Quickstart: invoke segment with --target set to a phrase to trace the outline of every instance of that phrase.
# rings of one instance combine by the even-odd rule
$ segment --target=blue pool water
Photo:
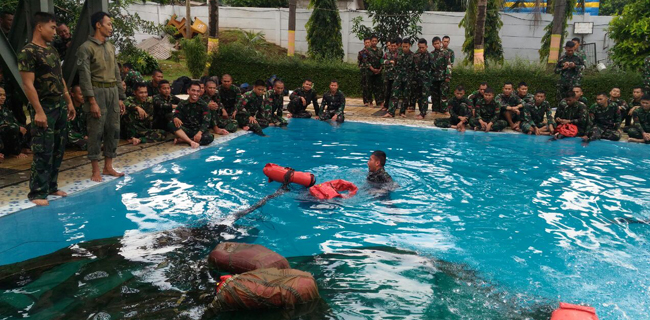
[[[288,129],[267,128],[268,137],[247,135],[52,203],[51,207],[30,209],[0,219],[0,264],[5,265],[48,254],[79,242],[223,221],[229,213],[250,205],[279,188],[277,183],[268,183],[261,170],[266,163],[275,163],[315,174],[319,182],[342,178],[361,186],[359,194],[350,200],[314,201],[304,188],[293,187],[291,192],[268,202],[264,207],[237,222],[238,226],[257,230],[252,240],[290,258],[384,246],[417,252],[420,257],[437,259],[464,266],[491,285],[510,303],[554,305],[559,301],[594,305],[601,319],[645,319],[650,312],[650,224],[615,222],[616,218],[650,219],[650,147],[625,143],[595,142],[583,147],[575,138],[548,143],[548,138],[509,134],[459,133],[423,128],[346,123],[339,127],[313,120],[292,120]],[[334,314],[348,320],[390,315],[400,318],[426,316],[433,294],[421,284],[427,281],[387,263],[365,259],[358,272],[396,281],[391,290],[360,291],[357,298],[375,302],[372,307],[345,297],[329,297]],[[374,195],[365,183],[367,156],[378,148],[388,153],[387,170],[401,187],[387,197]]]

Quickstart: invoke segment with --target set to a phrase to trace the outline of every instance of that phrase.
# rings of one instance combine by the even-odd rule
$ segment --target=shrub
[[[143,74],[151,74],[155,70],[160,68],[157,60],[151,55],[147,52],[136,47],[131,46],[119,53],[119,59],[125,63],[131,63],[137,71]]]
[[[192,76],[192,78],[197,79],[203,75],[207,61],[208,57],[207,49],[200,36],[198,36],[191,39],[183,39],[181,43],[185,57],[186,65]]]

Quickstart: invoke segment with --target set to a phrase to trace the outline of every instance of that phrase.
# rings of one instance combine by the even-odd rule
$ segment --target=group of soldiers
[[[377,47],[378,39],[375,35],[364,40],[364,49],[358,53],[358,65],[360,69],[364,105],[371,106],[374,98],[375,104],[387,112],[385,117],[394,117],[400,99],[403,103],[399,113],[404,118],[407,108],[414,111],[416,104],[419,108],[418,119],[423,119],[428,111],[428,100],[431,95],[432,111],[444,113],[447,96],[452,75],[452,68],[455,58],[454,51],[448,47],[450,39],[447,35],[442,38],[436,37],[432,39],[433,51],[429,52],[426,39],[418,39],[418,50],[413,54],[410,39],[404,39],[396,38],[386,43],[388,51],[384,52]]]

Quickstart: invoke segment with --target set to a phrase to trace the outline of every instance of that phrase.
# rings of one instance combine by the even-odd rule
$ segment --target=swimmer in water
[[[386,161],[386,156],[385,152],[377,150],[373,152],[369,159],[367,163],[369,169],[369,173],[367,177],[367,181],[371,183],[377,184],[381,184],[392,183],[393,181],[390,175],[386,172],[384,168]]]

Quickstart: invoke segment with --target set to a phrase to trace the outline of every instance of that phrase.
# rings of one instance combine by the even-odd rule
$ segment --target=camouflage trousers
[[[320,115],[319,118],[321,121],[327,121],[332,119],[336,114],[337,110],[323,110]],[[341,123],[343,123],[345,119],[345,115],[344,114],[340,114],[342,115],[338,116],[336,122]]]
[[[576,84],[572,83],[570,83],[558,82],[557,87],[556,98],[556,102],[559,103],[564,97],[566,93],[571,92]]]
[[[29,132],[24,135],[20,132],[20,126],[13,124],[0,127],[0,153],[3,153],[5,155],[17,155],[21,153],[22,149],[28,145],[26,139],[29,139]]]
[[[293,118],[311,118],[311,115],[312,116],[310,112],[306,111],[306,106],[303,106],[301,102],[292,101],[287,105],[287,109],[291,114]]]
[[[455,126],[459,124],[461,122],[459,118],[457,117],[452,117],[448,118],[439,118],[434,120],[434,125],[441,128],[450,128],[451,126]]]
[[[390,101],[392,94],[392,89],[395,83],[396,82],[392,79],[385,78],[383,84],[384,91],[383,92],[383,101]]]
[[[178,129],[175,125],[173,121],[168,123],[168,130],[174,132],[181,130],[191,139],[193,140],[194,136],[199,132],[199,128],[189,127],[182,125]],[[208,145],[213,142],[214,138],[213,134],[208,131],[204,132],[199,142],[198,143],[202,146]]]
[[[432,111],[435,112],[445,113],[447,111],[444,106],[447,99],[447,95],[446,97],[448,91],[449,83],[443,80],[444,81],[432,81],[431,84],[431,90],[430,88],[431,93]]]
[[[95,87],[93,90],[95,95],[95,99],[100,109],[101,116],[98,118],[93,117],[90,112],[90,105],[88,102],[84,103],[83,110],[87,116],[88,138],[88,159],[95,161],[100,160],[101,147],[103,142],[104,148],[103,155],[107,158],[115,158],[117,155],[116,151],[120,137],[120,115],[119,96],[117,87],[109,88],[99,88]]]
[[[590,140],[599,140],[601,139],[615,141],[619,141],[621,137],[621,133],[617,130],[613,129],[604,129],[598,126],[593,126],[593,128],[591,128],[587,134]]]
[[[48,195],[58,191],[58,176],[64,153],[67,135],[67,111],[66,102],[62,99],[52,101],[50,100],[43,100],[40,102],[47,117],[47,128],[43,128],[38,126],[32,121],[31,128],[33,160],[31,168],[31,172],[29,185],[30,191],[27,197],[31,200],[38,199],[46,199]],[[30,110],[32,120],[35,117],[35,110]]]
[[[413,93],[415,97],[415,102],[412,106],[418,105],[419,111],[421,116],[426,116],[428,109],[428,98],[430,94],[431,82],[427,79],[419,79],[416,83]]]
[[[167,133],[165,130],[155,129],[150,129],[146,130],[129,130],[127,138],[135,138],[140,139],[142,143],[147,143],[165,141],[167,138]]]
[[[365,104],[369,103],[372,99],[368,85],[368,77],[367,72],[366,72],[362,70],[361,72],[360,85],[361,83],[362,93],[363,103]]]
[[[381,105],[384,101],[384,96],[383,92],[384,92],[382,74],[375,75],[377,74],[373,74],[368,77],[367,84],[369,92],[369,99],[368,103],[373,103],[373,97],[377,105]]]
[[[522,133],[528,134],[532,130],[533,126],[528,122],[522,122],[520,125],[520,126]],[[536,129],[537,128],[541,128],[546,127],[550,130],[550,125],[549,125],[545,123],[539,123],[535,124]],[[514,123],[514,118],[513,121]]]
[[[78,148],[83,151],[87,151],[87,144],[88,142],[86,138],[83,134],[70,130],[69,129],[66,146],[70,147],[74,147]]]
[[[639,139],[644,139],[643,137],[643,133],[639,129],[635,127],[631,127],[628,131],[627,133],[630,138]],[[646,141],[645,143],[650,145],[650,141]]]
[[[154,112],[154,116],[153,123],[152,125],[153,129],[165,130],[169,132],[173,132],[168,130],[169,129],[168,125],[170,121],[173,121],[173,112],[168,113],[160,112]]]
[[[224,129],[231,133],[236,132],[238,128],[238,124],[236,120],[229,117],[224,118],[223,114],[218,114],[217,110],[211,110],[211,118],[210,127],[212,128],[217,127],[221,129]]]
[[[496,132],[501,131],[507,127],[508,123],[504,120],[497,120],[492,126],[491,131]],[[481,125],[478,118],[474,117],[469,119],[469,123],[470,127],[474,128],[476,127],[481,128]]]
[[[404,114],[406,111],[406,109],[409,105],[409,97],[410,99],[409,91],[411,84],[411,80],[406,80],[402,81],[395,81],[392,85],[392,90],[388,107],[388,111],[391,115],[395,116],[395,111],[398,105],[400,100],[402,100],[402,106],[400,109],[400,114]]]
[[[247,126],[249,127],[249,130],[256,134],[260,135],[264,135],[262,128],[259,123],[250,123],[249,118],[249,116],[244,114],[237,114],[236,116],[236,120],[240,128]]]
[[[270,124],[271,123],[275,124],[275,126],[287,126],[288,124],[287,120],[282,117],[276,115],[272,115],[270,120]]]

